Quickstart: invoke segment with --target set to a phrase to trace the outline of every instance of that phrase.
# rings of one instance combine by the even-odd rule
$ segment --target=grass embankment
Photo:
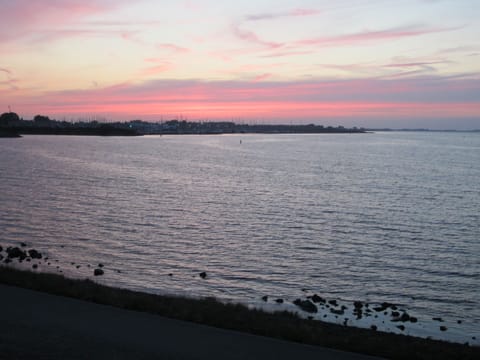
[[[234,330],[286,340],[395,359],[480,359],[480,348],[445,342],[377,332],[371,330],[348,327],[303,319],[291,313],[281,312],[273,314],[258,310],[251,310],[242,305],[221,303],[212,298],[193,299],[144,293],[110,287],[98,284],[90,280],[79,280],[69,279],[57,274],[37,273],[19,270],[0,265],[0,283],[6,284],[117,307],[156,314],[166,317]]]

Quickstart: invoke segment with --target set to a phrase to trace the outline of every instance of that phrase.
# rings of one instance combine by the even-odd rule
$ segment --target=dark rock
[[[325,299],[316,294],[312,295],[314,296],[308,297],[315,303],[325,303],[326,301]]]
[[[99,263],[98,266],[99,268],[103,268],[105,266],[101,263]]]
[[[462,320],[457,320],[457,324],[462,324]]]
[[[98,268],[97,267],[94,271],[94,275],[97,276],[103,275],[104,273],[104,271],[102,269]]]
[[[443,322],[443,319],[440,317],[433,317],[432,320],[440,322]]]
[[[344,310],[342,309],[336,309],[332,308],[331,307],[330,312],[337,315],[344,315]]]
[[[29,256],[33,259],[42,259],[42,254],[36,250],[35,249],[32,249],[28,250],[28,252]]]
[[[338,304],[336,300],[332,300],[328,301],[329,304],[335,306],[335,307],[339,305]]]
[[[398,317],[398,316],[391,320],[394,322],[405,322],[410,321],[411,318],[410,317],[407,313],[402,313],[402,315]]]
[[[203,279],[205,279],[207,277],[207,273],[206,272],[202,272],[198,275]]]
[[[0,254],[0,261],[3,260],[3,255]]]
[[[440,326],[440,330],[442,331],[446,331],[447,329],[447,327],[445,326]]]
[[[26,252],[17,247],[8,247],[6,251],[7,253],[7,255],[10,259],[17,258],[21,260],[24,260],[27,256]]]
[[[1,245],[0,248],[0,252],[3,251],[3,247]]]
[[[375,331],[377,330],[377,326],[375,325],[371,325],[370,329],[371,328],[374,332]]]
[[[37,269],[38,267],[38,265],[37,264],[33,264],[32,267],[33,269]]]
[[[262,297],[262,300],[265,302],[269,301],[268,300],[268,296],[266,295]]]
[[[399,317],[400,315],[401,314],[397,311],[392,311],[391,315],[394,317]]]
[[[78,270],[81,266],[82,265],[76,265],[76,267]]]
[[[28,256],[25,260],[28,262],[32,261],[31,260],[30,256],[29,258]]]
[[[20,244],[21,247],[25,247],[28,245],[26,243],[22,242]]]
[[[354,304],[354,306],[357,310],[357,308],[360,309],[363,307],[363,303],[359,301],[355,301]]]
[[[405,329],[405,326],[403,325],[399,325],[396,327],[402,331],[406,330]]]
[[[171,273],[169,273],[168,276],[172,277],[174,275]]]
[[[280,304],[284,302],[284,300],[280,298],[279,298],[275,300],[275,302]]]
[[[415,323],[417,323],[418,319],[415,317],[411,316],[410,318],[410,322]]]
[[[12,260],[11,259],[7,257],[4,261],[4,263],[6,263],[7,264],[12,262]]]
[[[387,302],[383,302],[380,306],[374,308],[375,311],[379,312],[384,311],[389,308],[393,309],[391,310],[395,310],[398,308],[395,305]]]
[[[348,322],[348,318],[345,318],[343,324],[345,326],[347,326]]]
[[[296,299],[293,303],[299,307],[303,310],[310,313],[316,313],[318,312],[318,308],[317,307],[314,303],[309,300],[306,300]]]

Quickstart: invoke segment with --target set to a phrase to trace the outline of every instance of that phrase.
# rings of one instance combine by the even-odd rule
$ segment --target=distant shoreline
[[[479,357],[480,348],[442,341],[425,339],[332,324],[299,318],[296,314],[287,312],[269,313],[259,310],[253,310],[239,304],[224,304],[212,298],[194,299],[175,296],[155,295],[101,285],[89,280],[79,280],[69,279],[57,274],[24,271],[0,265],[0,283],[34,290],[142,312],[152,313],[171,318],[280,339],[382,357],[401,359],[449,359],[453,358],[472,359]]]

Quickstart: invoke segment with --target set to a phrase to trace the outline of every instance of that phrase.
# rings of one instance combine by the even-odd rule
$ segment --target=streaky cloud
[[[371,31],[366,31],[341,35],[327,36],[323,36],[300,40],[294,42],[298,45],[331,46],[363,45],[365,44],[392,40],[419,36],[442,32],[454,31],[460,29],[460,27],[436,27],[412,26],[407,27],[402,27]]]
[[[179,46],[171,43],[160,43],[156,45],[159,49],[166,50],[177,53],[188,53],[190,50],[188,48]]]
[[[246,15],[244,18],[247,21],[252,21],[269,20],[287,17],[297,17],[317,15],[321,13],[321,11],[314,9],[308,9],[299,8],[288,11],[264,13]]]

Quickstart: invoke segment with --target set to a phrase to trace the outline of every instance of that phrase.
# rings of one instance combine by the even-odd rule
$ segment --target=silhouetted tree
[[[37,114],[34,118],[34,120],[35,124],[39,125],[44,124],[49,124],[51,120],[50,120],[48,116],[38,115]]]
[[[0,126],[8,126],[12,125],[20,120],[19,116],[16,113],[12,112],[7,112],[9,113],[4,113],[0,115]]]

